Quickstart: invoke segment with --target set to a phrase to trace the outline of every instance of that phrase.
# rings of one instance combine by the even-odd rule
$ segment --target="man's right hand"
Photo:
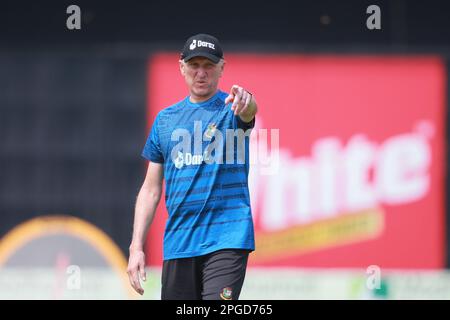
[[[129,261],[127,271],[130,283],[134,290],[141,295],[143,295],[144,291],[140,283],[140,277],[144,281],[146,281],[145,264],[145,255],[143,250],[130,249]]]

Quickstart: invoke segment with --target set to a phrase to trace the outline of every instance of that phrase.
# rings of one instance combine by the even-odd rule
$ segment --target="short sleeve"
[[[148,137],[146,143],[142,152],[142,156],[148,160],[152,162],[159,163],[164,163],[164,159],[161,147],[158,127],[159,125],[159,114],[153,123],[152,128]]]

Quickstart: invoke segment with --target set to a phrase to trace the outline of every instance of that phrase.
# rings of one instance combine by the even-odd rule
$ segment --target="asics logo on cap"
[[[200,47],[206,47],[211,49],[215,49],[215,45],[212,43],[204,41],[198,40],[198,41],[194,39],[192,43],[190,45],[190,50],[194,50],[197,46]]]

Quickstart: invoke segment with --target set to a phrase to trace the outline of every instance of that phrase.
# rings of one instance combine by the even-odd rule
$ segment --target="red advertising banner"
[[[228,92],[233,84],[238,84],[254,93],[259,105],[257,124],[252,134],[250,188],[256,235],[256,251],[251,254],[250,265],[270,266],[325,267],[364,267],[375,265],[386,268],[443,268],[445,263],[444,174],[444,134],[446,73],[443,62],[435,56],[381,56],[267,55],[228,54],[226,58],[225,72],[219,88]],[[178,54],[162,53],[152,57],[149,63],[148,90],[148,123],[150,127],[158,111],[184,98],[188,92],[178,66]],[[161,265],[162,238],[167,211],[162,200],[147,242],[148,264]]]

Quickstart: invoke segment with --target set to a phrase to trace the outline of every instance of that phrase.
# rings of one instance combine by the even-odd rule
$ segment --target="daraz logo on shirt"
[[[173,160],[174,164],[177,169],[181,169],[184,165],[198,165],[203,164],[204,160],[208,159],[207,152],[206,150],[203,155],[192,155],[192,153],[185,153],[178,151],[178,156]]]

